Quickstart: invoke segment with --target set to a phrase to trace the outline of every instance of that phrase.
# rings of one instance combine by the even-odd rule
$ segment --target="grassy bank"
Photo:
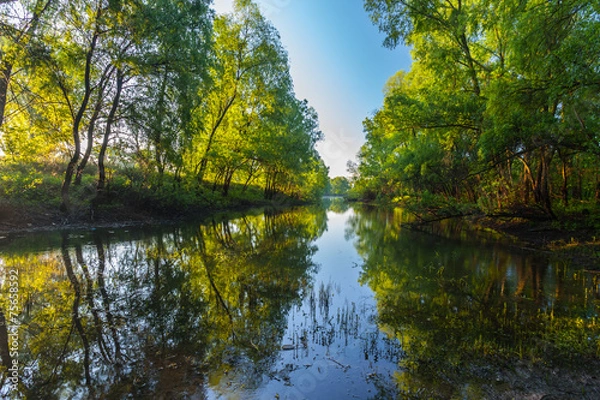
[[[85,226],[128,225],[160,222],[202,217],[219,211],[238,210],[260,206],[280,207],[302,203],[302,201],[280,194],[269,200],[265,199],[263,189],[253,185],[246,186],[232,183],[229,193],[225,195],[215,186],[209,183],[192,187],[166,174],[160,178],[156,176],[145,176],[134,170],[129,171],[123,170],[111,175],[104,196],[98,200],[96,193],[96,178],[92,167],[83,174],[80,184],[71,186],[71,211],[68,215],[59,210],[61,201],[60,194],[63,176],[62,166],[45,164],[11,165],[3,165],[0,175],[0,233],[54,229],[76,226]]]

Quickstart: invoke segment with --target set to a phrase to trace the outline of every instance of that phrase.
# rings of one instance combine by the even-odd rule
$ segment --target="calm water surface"
[[[247,399],[530,398],[599,398],[600,382],[596,376],[600,343],[598,275],[571,269],[566,263],[516,249],[489,235],[473,232],[455,220],[417,231],[407,228],[402,210],[354,209],[335,201],[326,207],[306,207],[280,212],[258,211],[236,216],[221,216],[199,223],[154,228],[63,232],[0,238],[1,310],[8,323],[0,329],[0,355],[4,369],[0,398],[89,399],[104,398]],[[16,389],[5,367],[18,363],[18,383]],[[17,286],[18,316],[12,320],[11,308]],[[18,357],[10,354],[17,342]]]

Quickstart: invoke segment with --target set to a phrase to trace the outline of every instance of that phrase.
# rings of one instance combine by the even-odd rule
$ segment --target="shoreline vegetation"
[[[148,187],[144,185],[125,184],[117,179],[107,187],[101,202],[96,202],[93,177],[85,176],[81,185],[75,186],[72,191],[71,212],[67,214],[60,210],[60,187],[53,179],[54,174],[46,173],[22,183],[22,189],[6,194],[10,189],[3,185],[4,195],[0,199],[0,236],[50,231],[124,227],[169,224],[192,220],[199,220],[222,213],[243,212],[256,208],[264,207],[277,209],[290,206],[307,204],[311,201],[291,196],[278,192],[266,199],[264,189],[256,186],[244,186],[233,183],[227,196],[207,185],[193,191],[181,186],[174,180],[163,179],[163,185],[156,187]]]
[[[323,139],[315,109],[295,94],[287,52],[275,27],[263,16],[258,5],[249,0],[236,0],[231,14],[215,14],[208,1],[98,2],[80,0],[72,1],[0,2],[0,21],[4,29],[0,39],[0,231],[48,229],[81,225],[139,223],[185,218],[218,210],[310,201],[321,196],[328,182],[328,169],[314,146]]]
[[[5,238],[12,235],[61,230],[80,230],[170,224],[193,220],[200,220],[223,213],[244,212],[261,207],[279,209],[313,203],[317,200],[302,200],[281,194],[271,199],[265,199],[262,190],[256,187],[244,188],[235,185],[227,197],[209,190],[202,193],[198,192],[184,202],[173,187],[152,192],[136,190],[131,187],[117,186],[110,190],[110,201],[97,206],[93,215],[90,203],[85,201],[76,202],[76,212],[66,215],[59,210],[55,203],[60,201],[59,197],[51,198],[52,187],[41,186],[29,194],[30,199],[19,196],[4,198],[0,204],[0,237]],[[564,212],[552,220],[543,213],[532,208],[522,208],[487,214],[475,208],[465,208],[461,212],[452,207],[431,208],[423,205],[356,201],[338,193],[334,195],[352,203],[381,207],[403,207],[416,218],[408,227],[420,230],[427,225],[447,219],[463,218],[477,230],[492,232],[512,241],[512,245],[523,250],[547,253],[558,259],[569,261],[585,270],[600,272],[600,239],[593,215],[586,209],[579,212]],[[43,202],[32,200],[48,196]],[[84,186],[80,193],[87,192]]]
[[[542,1],[520,2],[433,2],[366,0],[365,7],[373,22],[385,36],[384,45],[393,48],[402,44],[410,46],[413,60],[409,70],[396,72],[386,83],[382,105],[363,122],[365,141],[349,170],[353,175],[350,193],[354,198],[375,203],[414,204],[417,209],[429,211],[423,219],[446,218],[453,215],[470,215],[474,224],[516,237],[519,247],[532,248],[570,259],[586,268],[598,269],[600,226],[600,91],[600,41],[590,39],[599,36],[598,8],[585,1],[547,2]]]

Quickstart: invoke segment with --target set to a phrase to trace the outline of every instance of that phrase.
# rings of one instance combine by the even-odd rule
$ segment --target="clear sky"
[[[365,140],[361,122],[383,104],[383,88],[389,77],[399,70],[409,70],[411,62],[409,50],[403,46],[390,50],[382,46],[384,36],[371,22],[363,7],[363,0],[255,0],[266,18],[270,20],[280,33],[282,42],[288,53],[296,94],[299,99],[306,99],[319,115],[320,127],[326,139],[316,147],[330,170],[330,177],[347,175],[346,166],[348,160],[356,160],[356,155]],[[219,13],[231,12],[233,0],[214,0],[213,8]]]

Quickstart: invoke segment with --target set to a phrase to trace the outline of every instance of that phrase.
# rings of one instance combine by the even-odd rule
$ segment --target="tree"
[[[164,0],[154,0],[145,4],[133,18],[135,24],[133,29],[138,35],[139,47],[136,53],[131,57],[135,66],[135,93],[131,92],[128,106],[131,110],[127,127],[139,138],[141,146],[148,150],[140,153],[145,163],[158,173],[158,184],[160,185],[165,171],[179,171],[182,167],[182,156],[198,127],[192,115],[200,108],[204,95],[203,90],[211,80],[208,74],[212,51],[212,17],[208,0],[193,0],[182,2],[175,2]]]
[[[268,198],[277,193],[303,197],[322,185],[324,167],[313,146],[321,136],[315,111],[294,95],[287,56],[275,28],[261,15],[258,7],[249,0],[238,0],[233,14],[215,18],[209,0],[146,0],[139,2],[92,0],[65,1],[61,0],[39,0],[21,4],[0,2],[0,25],[7,28],[0,41],[0,62],[10,74],[1,86],[3,115],[1,146],[6,160],[25,167],[52,180],[58,166],[64,166],[59,207],[68,215],[93,216],[100,201],[110,201],[109,169],[135,175],[121,177],[129,184],[128,190],[141,190],[152,196],[191,203],[212,201],[203,195],[209,185],[227,197],[231,187],[265,186]],[[90,191],[90,178],[85,175],[96,165],[98,169],[96,192]],[[11,9],[21,13],[20,19],[11,14]]]
[[[35,41],[38,40],[38,32],[41,20],[45,15],[53,0],[18,1],[20,2],[8,0],[0,3],[0,26],[2,34],[0,34],[0,128],[2,127],[4,120],[6,105],[8,100],[10,80],[13,72],[13,68],[19,57],[35,57]]]
[[[103,9],[101,3],[97,3],[95,8],[89,7],[85,4],[82,5],[84,9],[77,10],[76,7],[71,8],[71,12],[81,13],[92,17],[82,25],[78,26],[81,40],[80,46],[78,50],[84,59],[83,84],[83,92],[80,99],[75,93],[69,93],[69,89],[66,84],[60,76],[61,73],[67,72],[59,69],[54,71],[57,78],[57,82],[63,94],[71,112],[72,120],[72,140],[74,148],[66,168],[65,175],[61,191],[61,196],[62,200],[61,207],[62,211],[69,213],[71,205],[70,202],[69,192],[76,166],[79,160],[81,154],[80,131],[84,116],[88,106],[93,89],[93,79],[94,59],[101,30],[101,23],[100,19],[104,10]],[[87,38],[85,34],[87,30],[91,31],[91,37]],[[64,43],[68,46],[74,43]],[[76,17],[71,16],[74,21]],[[69,60],[72,62],[76,60]]]
[[[337,177],[331,178],[329,194],[330,193],[334,195],[339,195],[343,196],[347,195],[347,194],[351,187],[349,180],[345,177]]]
[[[141,120],[152,122],[144,125],[154,132],[151,138],[169,137],[169,141],[153,140],[161,172],[166,162],[173,162],[177,157],[171,156],[166,160],[162,148],[177,150],[177,143],[181,144],[190,134],[190,110],[198,100],[198,87],[205,77],[206,54],[210,46],[211,15],[207,1],[197,0],[178,3],[158,1],[128,4],[124,3],[82,0],[74,3],[56,2],[55,17],[60,22],[50,26],[39,40],[39,60],[29,74],[30,103],[25,110],[34,126],[52,125],[52,120],[67,117],[70,121],[68,129],[63,122],[53,125],[51,131],[57,131],[57,138],[50,144],[69,157],[63,181],[61,210],[71,212],[70,189],[74,177],[79,184],[86,164],[90,160],[96,139],[101,138],[99,184],[100,192],[105,186],[104,160],[111,133],[120,120],[128,120],[121,128],[130,132],[141,125]],[[149,98],[138,95],[146,83],[151,84],[153,75],[158,70],[158,76],[164,78],[164,84],[158,85],[168,89],[170,110],[163,107],[159,112],[150,111],[142,118],[136,119],[147,104],[153,105]],[[5,138],[5,143],[23,147],[23,136],[15,137],[12,133]],[[169,124],[155,123],[147,115],[173,117]],[[128,113],[118,114],[120,104],[124,99]],[[158,107],[167,103],[167,98],[158,97]],[[81,144],[83,132],[87,135],[85,148]],[[60,142],[66,139],[66,128],[70,137],[66,145]],[[10,131],[19,132],[19,127],[11,126]]]
[[[304,181],[302,177],[322,169],[313,147],[322,135],[318,129],[318,119],[315,111],[304,101],[297,100],[294,93],[287,56],[274,27],[263,17],[255,4],[248,1],[237,1],[233,15],[218,16],[215,22],[215,61],[210,71],[212,85],[204,97],[204,107],[195,111],[196,126],[202,128],[194,137],[190,148],[185,157],[189,173],[194,176],[197,184],[212,179],[214,191],[220,185],[223,196],[228,194],[232,181],[236,180],[243,183],[244,188],[261,173],[264,184],[265,197],[271,199],[280,189],[288,194],[300,194]]]
[[[374,21],[387,36],[385,44],[391,47],[402,41],[413,46],[414,63],[410,72],[398,74],[388,84],[384,105],[374,117],[365,121],[367,142],[361,151],[359,169],[362,175],[358,181],[366,196],[374,188],[383,188],[386,196],[395,196],[407,190],[419,193],[425,191],[458,200],[464,200],[502,207],[507,202],[529,201],[530,193],[534,204],[553,217],[553,181],[560,181],[562,203],[568,204],[571,166],[578,153],[590,153],[594,135],[586,128],[597,121],[586,112],[597,100],[590,96],[589,88],[598,86],[597,56],[600,50],[595,42],[583,52],[575,50],[593,32],[598,32],[597,12],[591,4],[575,0],[562,2],[431,1],[367,0],[364,5]]]
[[[214,153],[214,149],[220,139],[221,131],[225,131],[225,127],[235,130],[242,131],[249,129],[262,113],[270,107],[275,90],[279,87],[290,90],[291,84],[286,54],[279,40],[278,33],[271,24],[266,21],[254,3],[245,0],[235,2],[235,14],[220,16],[215,21],[215,64],[211,70],[212,85],[205,99],[205,111],[197,113],[201,120],[197,125],[203,127],[202,134],[197,136],[191,156],[198,182],[203,182],[210,161]],[[222,141],[228,143],[227,138]]]

